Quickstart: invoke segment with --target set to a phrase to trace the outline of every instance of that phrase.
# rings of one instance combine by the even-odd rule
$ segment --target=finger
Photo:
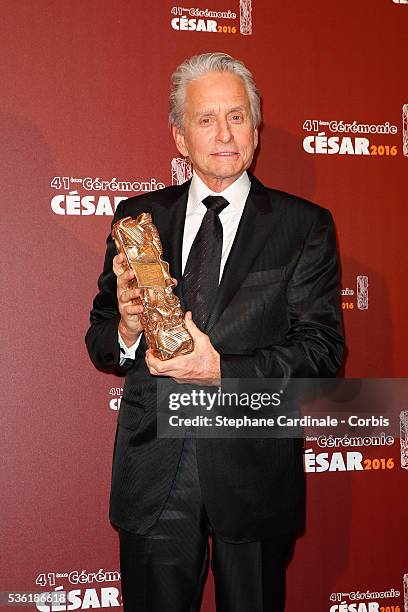
[[[123,304],[131,303],[140,304],[142,303],[141,297],[142,298],[141,290],[136,288],[132,289],[128,288],[123,290],[118,289],[118,300]]]
[[[193,320],[191,311],[187,311],[184,318],[185,324],[187,329],[191,335],[193,339],[197,339],[200,337],[205,336],[205,335],[196,325]]]
[[[152,366],[147,363],[147,359],[146,361],[147,367],[151,375],[158,376],[159,374]]]
[[[118,276],[117,281],[117,285],[122,289],[128,288],[129,283],[133,278],[134,280],[134,272],[131,270],[127,270]]]
[[[113,269],[114,273],[118,276],[124,272],[126,268],[122,265],[123,261],[123,254],[119,254],[114,257],[113,262]]]
[[[143,312],[143,305],[131,304],[129,305],[125,305],[122,310],[128,316],[138,316],[142,314]]]
[[[146,353],[150,364],[160,375],[167,376],[177,376],[178,373],[183,370],[183,364],[182,360],[184,356],[180,356],[174,357],[170,359],[164,360],[159,359],[150,348]]]
[[[142,302],[144,295],[144,290],[134,286],[127,284],[123,285],[118,283],[117,293],[118,297],[122,299],[122,301],[131,301],[136,299]]]
[[[165,367],[163,367],[163,362],[154,355],[152,350],[150,348],[146,353],[146,362],[150,368],[151,368],[155,371],[160,374],[164,373],[165,369]]]
[[[115,255],[113,261],[118,265],[119,265],[123,264],[124,258],[124,257],[123,253],[119,253]]]
[[[175,288],[178,284],[178,283],[177,279],[173,278],[169,278],[171,279],[166,279],[166,285]]]
[[[156,369],[155,365],[159,365],[156,363],[161,361],[154,357],[153,352],[151,349],[147,349],[145,357],[145,361],[149,370],[152,375],[160,375],[160,372]]]

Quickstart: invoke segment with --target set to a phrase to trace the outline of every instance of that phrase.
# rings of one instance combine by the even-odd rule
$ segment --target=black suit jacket
[[[235,378],[334,377],[340,366],[343,352],[343,338],[339,296],[339,270],[334,227],[330,211],[291,195],[267,188],[250,174],[251,188],[219,288],[215,306],[206,331],[220,356],[222,377]],[[297,534],[304,529],[305,492],[301,440],[285,439],[197,439],[197,457],[203,498],[210,521],[218,535],[228,541],[238,542],[273,536],[283,533]],[[110,519],[116,525],[131,532],[146,534],[158,518],[176,473],[182,446],[182,439],[157,439],[156,434],[156,378],[149,375],[144,358],[146,344],[142,339],[134,362],[127,373],[119,415],[113,460],[110,505]],[[184,222],[189,187],[188,183],[131,198],[120,203],[113,220],[150,211],[161,237],[164,259],[169,262],[171,274],[181,283],[181,257]],[[99,279],[99,292],[94,301],[86,342],[91,359],[97,368],[111,372],[120,371],[117,332],[120,318],[116,296],[116,278],[112,271],[112,260],[117,251],[109,235],[103,273]]]

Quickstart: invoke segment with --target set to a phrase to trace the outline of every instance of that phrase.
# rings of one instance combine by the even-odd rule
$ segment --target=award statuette
[[[178,355],[190,353],[193,349],[193,341],[184,324],[184,318],[179,299],[172,291],[173,284],[169,271],[169,264],[162,260],[162,246],[158,232],[149,213],[142,213],[135,219],[128,217],[119,220],[112,229],[112,236],[115,242],[118,253],[123,253],[129,269],[134,272],[135,277],[129,285],[143,289],[141,299],[144,309],[141,315],[139,315],[148,345],[161,360],[166,360]]]

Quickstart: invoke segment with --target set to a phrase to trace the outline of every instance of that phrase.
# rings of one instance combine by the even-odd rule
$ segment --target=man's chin
[[[198,176],[212,189],[216,186],[217,189],[223,190],[239,178],[246,168],[240,164],[241,165],[228,164],[217,164],[206,168],[205,170],[195,167],[195,170]]]
[[[221,164],[214,168],[213,176],[218,179],[227,179],[236,178],[240,176],[244,170],[244,168],[231,163],[229,164]]]

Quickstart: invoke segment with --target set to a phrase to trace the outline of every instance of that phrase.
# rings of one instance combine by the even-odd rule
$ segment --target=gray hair
[[[213,52],[192,56],[177,67],[171,78],[172,86],[169,102],[169,124],[177,127],[182,130],[187,85],[192,81],[197,80],[210,72],[229,72],[236,75],[242,79],[246,88],[249,100],[252,119],[254,127],[258,127],[261,121],[260,98],[260,94],[255,84],[253,77],[251,73],[242,61],[238,60],[227,54],[219,52]]]

